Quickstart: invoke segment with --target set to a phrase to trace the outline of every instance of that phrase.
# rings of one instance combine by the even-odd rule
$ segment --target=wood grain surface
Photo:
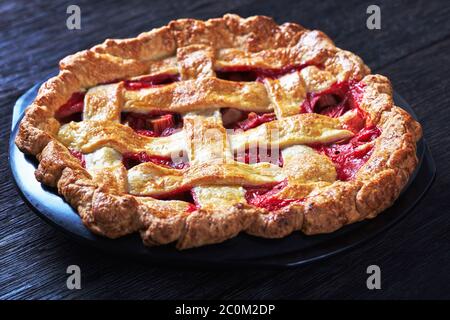
[[[22,1],[0,1],[0,98],[1,126],[0,235],[0,299],[169,299],[174,298],[197,299],[265,299],[333,299],[450,298],[450,171],[448,167],[450,154],[449,142],[450,104],[450,1],[376,1],[381,9],[381,30],[368,30],[366,26],[366,9],[373,1],[268,1],[246,0],[219,1],[211,0],[189,1]],[[22,201],[13,185],[8,168],[7,151],[12,108],[16,99],[29,88],[56,71],[58,61],[67,55],[92,46],[108,38],[131,37],[180,17],[208,18],[222,15],[228,12],[247,16],[258,14],[273,16],[277,22],[294,21],[307,27],[323,30],[341,47],[352,51],[361,56],[374,72],[386,75],[392,80],[395,90],[407,100],[417,113],[437,165],[437,178],[429,193],[405,219],[368,243],[332,258],[295,269],[285,270],[217,270],[158,267],[105,254],[75,243],[37,217]],[[80,265],[82,275],[82,290],[66,289],[66,267],[72,264]],[[382,273],[382,290],[366,289],[366,267],[373,264],[379,265]],[[81,7],[82,29],[71,31],[66,28],[66,9],[72,3]]]

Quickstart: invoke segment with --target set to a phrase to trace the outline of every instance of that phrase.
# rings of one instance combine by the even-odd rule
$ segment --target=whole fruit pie
[[[322,32],[308,30],[295,23],[277,24],[268,17],[256,16],[245,19],[228,13],[223,17],[206,21],[180,19],[131,39],[109,40],[92,48],[67,57],[61,61],[59,74],[43,84],[20,124],[16,145],[25,153],[35,155],[40,162],[35,174],[40,183],[56,188],[59,194],[77,210],[85,225],[95,233],[115,238],[139,231],[145,245],[157,245],[175,242],[178,249],[183,249],[221,242],[243,232],[259,237],[280,238],[298,230],[309,235],[332,232],[348,224],[374,217],[394,203],[417,165],[416,143],[421,137],[421,127],[406,111],[394,105],[390,82],[385,76],[370,74],[369,68],[353,53],[340,49]]]

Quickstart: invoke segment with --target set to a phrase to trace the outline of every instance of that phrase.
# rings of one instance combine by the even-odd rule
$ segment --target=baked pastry
[[[146,246],[173,243],[180,249],[221,242],[243,231],[256,236],[278,238],[299,230],[309,235],[332,232],[347,224],[373,217],[392,205],[417,165],[416,143],[421,137],[421,127],[408,113],[393,104],[391,84],[385,76],[370,74],[369,68],[353,53],[337,48],[325,34],[289,22],[279,26],[269,17],[256,16],[245,19],[229,13],[223,17],[206,21],[183,19],[170,22],[167,26],[124,40],[107,40],[102,44],[67,57],[60,61],[60,73],[43,84],[20,124],[16,145],[25,153],[35,155],[39,161],[35,176],[43,184],[53,187],[77,210],[85,225],[95,233],[114,238],[139,231]]]

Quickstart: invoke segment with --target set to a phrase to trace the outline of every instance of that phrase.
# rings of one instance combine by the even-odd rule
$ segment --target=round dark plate
[[[35,86],[18,99],[15,105],[9,147],[9,162],[14,180],[22,197],[37,215],[78,241],[113,253],[146,260],[153,263],[189,266],[243,266],[247,267],[260,266],[296,266],[327,257],[350,248],[367,240],[396,223],[412,209],[424,195],[432,183],[436,169],[428,148],[424,140],[419,141],[417,150],[420,163],[410,180],[407,186],[393,206],[374,219],[364,221],[347,226],[331,234],[308,236],[296,232],[282,239],[263,239],[243,234],[219,244],[181,251],[176,250],[173,244],[149,248],[144,246],[137,234],[113,240],[95,235],[84,226],[76,212],[59,196],[55,190],[42,185],[33,177],[37,162],[34,157],[26,156],[18,150],[14,143],[18,128],[17,124],[23,116],[23,112],[37,94],[38,86]],[[395,102],[415,117],[413,110],[400,96],[394,95]]]

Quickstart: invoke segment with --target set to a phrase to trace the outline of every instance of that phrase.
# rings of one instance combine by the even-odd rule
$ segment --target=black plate
[[[34,157],[25,156],[13,143],[17,132],[17,123],[22,118],[24,110],[36,95],[39,86],[35,86],[20,97],[14,108],[9,154],[9,162],[14,179],[21,195],[27,204],[43,219],[77,240],[106,251],[134,258],[144,259],[153,263],[176,264],[195,266],[286,266],[296,266],[324,258],[350,248],[367,240],[396,223],[412,209],[424,195],[432,183],[436,169],[427,145],[423,139],[418,144],[418,155],[420,163],[408,185],[392,207],[374,219],[360,222],[344,227],[333,233],[324,235],[306,236],[298,232],[282,239],[264,239],[242,234],[223,243],[178,252],[173,245],[168,245],[150,248],[145,247],[137,234],[113,240],[94,235],[83,225],[77,214],[55,191],[40,184],[34,177],[34,171],[37,163]],[[394,95],[395,102],[414,116],[413,110],[400,96]]]

